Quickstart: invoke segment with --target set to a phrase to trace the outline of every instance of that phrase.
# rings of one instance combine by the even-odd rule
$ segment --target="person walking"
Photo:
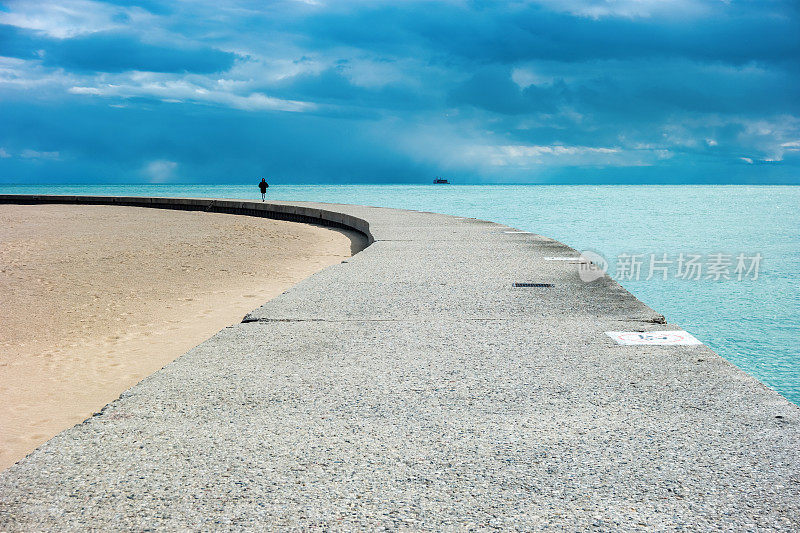
[[[263,177],[260,183],[259,182],[259,187],[261,192],[262,198],[262,202],[266,200],[265,199],[266,190],[269,186],[267,182],[266,182],[264,178]]]

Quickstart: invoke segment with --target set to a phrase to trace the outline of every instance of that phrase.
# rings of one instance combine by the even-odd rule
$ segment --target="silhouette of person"
[[[259,186],[262,196],[262,202],[265,201],[265,196],[266,190],[269,186],[267,182],[266,182],[264,178],[263,177],[260,183],[259,182]]]

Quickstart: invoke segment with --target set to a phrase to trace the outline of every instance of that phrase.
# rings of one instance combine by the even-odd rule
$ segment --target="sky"
[[[437,175],[457,183],[707,183],[800,184],[800,2],[692,0],[387,1],[115,0],[0,0],[0,183],[241,183],[265,176],[273,183],[428,183]]]

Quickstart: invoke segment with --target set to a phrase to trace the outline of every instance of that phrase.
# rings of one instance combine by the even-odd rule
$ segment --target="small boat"
[[[435,184],[449,184],[449,181],[446,179],[441,178],[437,178],[433,180],[434,185]]]

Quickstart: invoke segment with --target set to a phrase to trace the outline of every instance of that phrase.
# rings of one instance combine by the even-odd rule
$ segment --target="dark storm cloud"
[[[13,26],[0,24],[0,55],[5,56],[26,59],[39,57],[37,52],[40,48],[41,40],[28,31],[22,30]]]
[[[188,49],[145,44],[130,36],[111,34],[96,34],[85,37],[69,39],[47,48],[44,57],[45,64],[72,70],[110,72],[122,72],[128,70],[138,70],[175,73],[179,72],[210,73],[223,71],[231,68],[236,55],[207,47],[200,47]]]
[[[267,117],[242,111],[210,108],[200,115],[180,104],[140,101],[138,106],[119,108],[79,105],[51,107],[8,105],[0,104],[0,116],[5,124],[16,131],[37,132],[35,149],[44,152],[46,147],[58,147],[62,161],[21,161],[11,157],[2,161],[20,173],[26,168],[34,173],[31,178],[45,180],[57,167],[62,178],[83,181],[97,174],[110,181],[143,180],[142,169],[148,161],[167,160],[180,162],[182,176],[202,182],[240,181],[269,168],[273,175],[315,180],[322,178],[368,181],[396,180],[405,177],[397,171],[432,172],[430,165],[409,165],[402,155],[389,151],[366,131],[355,126],[351,119],[322,117],[311,115],[293,116],[278,114]],[[10,152],[18,153],[30,145],[30,139],[15,142],[0,138]],[[57,162],[82,162],[64,170]],[[324,175],[319,172],[320,166],[326,169]],[[354,163],[360,171],[354,172]]]
[[[207,47],[190,47],[162,46],[143,43],[133,36],[114,33],[99,33],[67,39],[56,39],[39,36],[32,32],[21,30],[12,26],[4,25],[0,27],[0,55],[26,59],[40,58],[44,65],[83,72],[87,71],[116,73],[131,70],[177,73],[181,72],[210,73],[224,71],[232,66],[236,55]]]
[[[510,7],[507,3],[493,2],[482,5],[441,3],[423,4],[412,10],[378,4],[355,13],[344,10],[288,22],[289,27],[301,32],[310,42],[323,45],[342,44],[391,52],[402,52],[422,48],[428,51],[433,59],[448,61],[459,58],[472,62],[505,63],[541,59],[573,62],[601,59],[650,58],[682,57],[703,60],[743,63],[750,61],[797,62],[800,55],[800,34],[797,30],[797,8],[790,3],[737,3],[732,6],[716,5],[713,12],[698,20],[686,20],[681,17],[623,18],[612,17],[597,19],[550,12],[540,6]]]

